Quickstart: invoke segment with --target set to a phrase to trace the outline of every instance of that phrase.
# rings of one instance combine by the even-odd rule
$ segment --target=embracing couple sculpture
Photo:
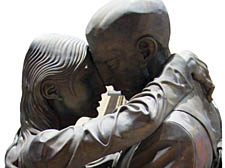
[[[192,167],[199,168],[214,167],[219,166],[221,134],[221,119],[218,111],[213,104],[211,97],[214,87],[208,72],[207,66],[192,53],[188,51],[175,54],[171,54],[168,46],[170,34],[170,25],[167,11],[163,3],[159,0],[113,0],[102,8],[93,16],[86,29],[86,34],[88,46],[83,41],[73,37],[58,35],[44,35],[34,40],[31,44],[24,61],[22,84],[21,115],[21,127],[18,131],[12,144],[7,151],[5,159],[6,168],[48,168],[113,167],[121,168],[132,167],[137,168],[141,167],[156,168],[171,167],[188,168]],[[84,116],[96,118],[98,114],[97,109],[102,93],[106,92],[106,85],[113,85],[114,89],[120,90],[128,100],[127,104],[120,106],[110,114],[89,121],[81,126],[75,126],[78,119]]]

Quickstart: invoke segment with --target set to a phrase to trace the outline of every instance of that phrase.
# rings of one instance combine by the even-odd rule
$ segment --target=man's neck
[[[170,56],[166,56],[162,53],[164,52],[158,52],[151,60],[149,64],[147,66],[148,72],[149,70],[149,80],[148,82],[155,80],[153,79],[160,76],[163,70],[165,65],[168,61],[170,58]]]

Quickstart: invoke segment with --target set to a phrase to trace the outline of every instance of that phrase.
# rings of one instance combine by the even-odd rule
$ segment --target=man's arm
[[[108,154],[124,149],[142,140],[153,133],[159,126],[166,117],[187,94],[192,91],[192,78],[189,72],[190,70],[183,58],[179,57],[175,57],[166,66],[161,76],[148,84],[143,90],[143,91],[132,98],[127,104],[122,106],[115,110],[115,112],[97,119],[93,119],[82,126],[72,126],[60,131],[56,130],[47,130],[42,132],[32,139],[26,146],[21,154],[20,164],[35,168],[44,167],[69,167],[79,167]]]

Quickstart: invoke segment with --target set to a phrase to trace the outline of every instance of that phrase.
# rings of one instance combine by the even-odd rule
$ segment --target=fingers
[[[207,84],[208,82],[207,86],[208,84],[207,89],[208,89],[206,93],[207,99],[210,103],[213,99],[212,98],[212,94],[215,88],[215,87],[211,80],[207,80]]]
[[[212,100],[212,94],[214,90],[215,87],[210,77],[207,65],[201,60],[193,53],[189,51],[182,51],[180,54],[186,61],[188,67],[193,79],[199,83],[203,89],[203,91],[208,101],[211,102]]]
[[[197,63],[206,69],[208,69],[208,66],[202,61],[198,58],[196,56],[195,60],[196,58]]]
[[[205,69],[204,75],[205,79],[205,85],[204,83],[205,87],[207,100],[210,102],[212,101],[212,94],[215,88],[215,86],[212,81],[210,76],[209,73],[208,69]]]
[[[213,83],[209,74],[209,72],[206,65],[204,64],[206,63],[200,62],[198,60],[197,65],[197,67],[193,73],[193,75],[192,75],[194,80],[198,81],[201,85],[203,89],[203,91],[208,101],[211,102],[212,100],[212,94],[214,90],[215,87]]]

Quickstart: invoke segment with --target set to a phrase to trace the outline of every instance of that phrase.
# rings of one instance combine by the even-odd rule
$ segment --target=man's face
[[[135,94],[141,91],[146,84],[148,75],[147,68],[146,70],[147,65],[143,57],[140,53],[136,51],[135,44],[133,45],[124,41],[121,38],[120,41],[109,40],[102,42],[100,46],[96,44],[92,49],[90,45],[91,52],[93,56],[94,61],[101,75],[105,85],[113,85],[115,90],[121,90],[127,99],[129,99]]]

